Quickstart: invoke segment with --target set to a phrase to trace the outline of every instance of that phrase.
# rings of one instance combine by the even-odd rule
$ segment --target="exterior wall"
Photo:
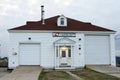
[[[76,45],[74,49],[74,66],[77,67],[84,67],[85,66],[84,55],[84,48],[85,50],[84,43],[84,39],[85,41],[84,36],[84,34],[77,33],[79,34],[76,35],[76,39],[75,42],[76,40]],[[80,50],[78,49],[81,48]],[[80,39],[82,40],[79,40]],[[80,45],[80,46],[79,47],[79,45]]]
[[[108,35],[103,35],[97,34],[93,36],[93,34],[90,35],[90,36],[87,36],[81,33],[77,32],[76,33],[76,37],[67,37],[70,39],[76,42],[73,48],[73,53],[71,55],[73,54],[73,64],[72,66],[76,67],[75,68],[79,67],[83,67],[87,64],[91,64],[92,65],[97,64],[101,65],[102,64],[110,64],[114,66],[116,65],[115,62],[115,49],[114,38],[114,34]],[[19,66],[19,57],[20,53],[19,49],[20,47],[20,43],[40,43],[40,66],[44,67],[45,68],[55,68],[55,47],[54,42],[64,37],[53,37],[53,33],[52,32],[46,33],[48,32],[31,33],[33,32],[29,33],[28,32],[26,33],[10,33],[9,54],[9,68],[13,68],[17,66]],[[88,42],[93,43],[97,43],[101,42],[102,41],[102,46],[106,49],[99,49],[98,45],[97,45],[93,47],[89,45],[91,44],[85,44]],[[88,37],[90,37],[91,35],[91,42],[90,41],[89,39],[87,40]],[[17,55],[13,55],[16,53],[17,53]],[[31,38],[31,40],[27,39],[30,38]],[[97,59],[101,59],[102,60],[97,60]],[[104,40],[105,38],[105,42],[104,44]],[[86,48],[91,47],[88,49]],[[92,62],[89,61],[93,60],[92,61]],[[98,41],[97,39],[98,37]],[[90,56],[89,54],[90,52]],[[102,37],[102,40],[101,39]],[[92,51],[94,52],[91,52]],[[99,58],[96,58],[97,57]]]
[[[18,44],[23,43],[40,43],[41,48],[40,51],[40,66],[44,67],[45,68],[54,68],[55,61],[53,60],[55,60],[54,57],[55,57],[54,50],[54,45],[53,43],[57,40],[63,38],[61,37],[54,37],[53,38],[52,33],[10,33],[10,38],[9,49],[10,47],[9,52],[9,68],[13,68],[17,66],[19,66],[19,53],[20,55],[19,51],[20,53],[19,49],[20,45]],[[74,48],[74,67],[83,67],[84,65],[84,35],[79,33],[76,33],[76,37],[67,37],[70,39],[75,41],[76,42]],[[31,37],[31,40],[30,40],[27,38]],[[17,53],[17,55],[14,55],[14,53]],[[80,51],[79,48],[79,47],[81,47]],[[78,39],[80,38],[81,40]]]
[[[11,41],[10,46],[11,49],[9,50],[11,50],[9,54],[10,54],[9,57],[10,55],[9,67],[14,67],[19,66],[19,48],[19,43],[40,43],[41,45],[41,56],[40,54],[41,58],[40,57],[41,61],[40,59],[41,63],[40,61],[41,64],[39,65],[44,66],[50,67],[54,65],[54,55],[53,50],[54,52],[53,46],[51,34],[45,33],[39,33],[41,34],[37,33],[11,33],[10,36],[10,41],[11,39],[10,43]],[[12,55],[13,52],[15,52],[18,53],[18,55]],[[29,37],[31,37],[31,40],[28,40]],[[13,50],[14,48],[14,51]]]
[[[115,55],[116,57],[115,52],[115,38],[114,40],[115,35],[114,34],[110,34],[110,48],[111,60],[111,64],[112,66],[116,66],[116,62]]]

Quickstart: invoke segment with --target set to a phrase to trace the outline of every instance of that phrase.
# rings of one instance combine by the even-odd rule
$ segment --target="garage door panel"
[[[110,57],[109,50],[109,37],[107,36],[86,36],[85,45],[86,49],[85,47],[85,63],[88,64],[109,64],[110,62],[110,60],[109,55]]]
[[[28,43],[24,44],[20,44],[20,57],[19,55],[20,59],[20,65],[39,65],[40,63],[40,44],[37,44]]]

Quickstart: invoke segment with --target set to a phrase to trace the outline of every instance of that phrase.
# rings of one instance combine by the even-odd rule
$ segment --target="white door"
[[[40,44],[34,43],[36,44],[30,43],[23,43],[25,44],[20,44],[20,57],[19,55],[20,58],[19,59],[20,65],[40,65]]]
[[[85,47],[85,63],[88,65],[98,64],[101,65],[99,64],[103,65],[110,64],[110,60],[109,45],[109,36],[86,36]]]
[[[60,65],[68,65],[68,48],[67,47],[64,47],[60,48]]]

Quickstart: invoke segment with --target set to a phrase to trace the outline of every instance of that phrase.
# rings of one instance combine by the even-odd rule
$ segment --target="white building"
[[[114,66],[116,65],[115,58],[115,46],[114,37],[115,31],[96,26],[91,24],[92,23],[87,23],[68,18],[62,15],[61,16],[57,16],[46,19],[41,21],[31,22],[27,22],[27,24],[19,27],[13,28],[8,30],[10,37],[10,43],[9,48],[10,46],[9,55],[9,68],[15,68],[16,66],[25,65],[39,65],[43,67],[43,68],[47,68],[64,69],[62,68],[68,69],[72,69],[76,68],[83,67],[86,65],[109,65]]]

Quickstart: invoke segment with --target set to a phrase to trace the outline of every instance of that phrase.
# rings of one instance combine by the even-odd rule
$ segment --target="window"
[[[64,15],[60,15],[62,16],[58,17],[57,22],[57,26],[63,27],[67,27],[67,19]]]
[[[62,51],[62,57],[66,57],[66,52],[64,51]]]
[[[68,57],[71,57],[71,49],[69,49],[68,52]]]
[[[58,57],[58,45],[56,48],[56,57]]]
[[[60,20],[61,25],[64,25],[64,18],[61,18],[61,22]]]

